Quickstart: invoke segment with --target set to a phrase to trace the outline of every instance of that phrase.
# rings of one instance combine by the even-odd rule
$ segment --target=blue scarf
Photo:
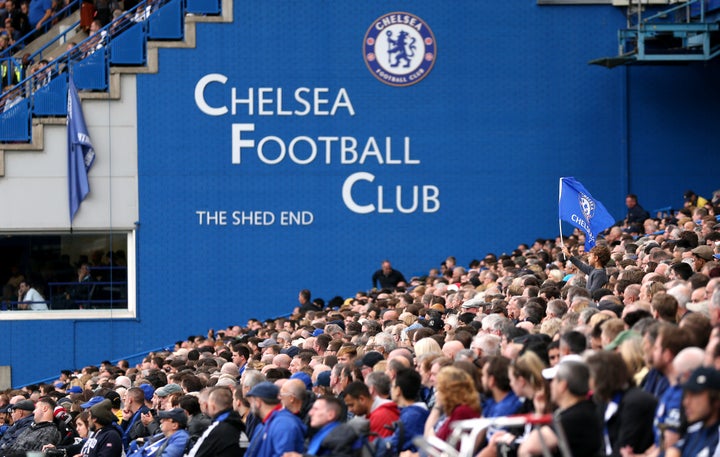
[[[338,421],[334,421],[327,424],[316,433],[310,442],[306,453],[313,455],[317,455],[320,448],[322,442],[327,435],[336,427],[340,424]]]

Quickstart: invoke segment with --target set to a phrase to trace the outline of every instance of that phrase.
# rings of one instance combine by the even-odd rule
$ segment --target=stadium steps
[[[183,40],[169,41],[147,41],[147,62],[145,66],[113,66],[110,70],[108,92],[79,92],[81,100],[120,100],[120,74],[153,74],[158,72],[159,66],[158,48],[186,48],[190,49],[196,47],[196,23],[231,23],[233,19],[233,0],[222,0],[222,11],[220,16],[185,15]],[[0,177],[5,176],[5,152],[39,152],[44,150],[44,126],[66,125],[66,117],[62,117],[33,117],[32,122],[32,143],[9,143],[0,145]]]

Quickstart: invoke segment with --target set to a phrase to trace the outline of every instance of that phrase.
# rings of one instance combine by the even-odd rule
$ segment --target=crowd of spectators
[[[16,59],[12,55],[22,51],[25,46],[41,35],[48,32],[62,17],[72,12],[73,6],[70,0],[39,0],[16,2],[16,0],[0,0],[0,85],[2,96],[0,96],[0,113],[8,111],[26,97],[43,87],[59,74],[66,71],[66,61],[53,62],[48,56],[33,62],[30,53],[24,53]],[[81,46],[76,47],[76,42],[68,41],[64,46],[69,58],[75,60],[85,58],[106,45],[110,35],[120,33],[132,23],[144,21],[160,2],[148,1],[146,7],[139,9],[132,14],[128,12],[138,5],[138,0],[83,0],[80,4],[80,19],[77,31],[87,34],[89,39],[81,42]],[[17,85],[31,76],[34,78],[25,85]],[[106,30],[102,29],[113,21],[115,25]],[[82,35],[75,38],[81,39]]]
[[[571,456],[719,455],[720,385],[720,225],[716,221],[717,199],[697,208],[692,201],[676,215],[621,223],[608,230],[588,254],[579,231],[564,239],[539,239],[531,246],[522,244],[508,255],[489,254],[463,268],[451,256],[438,268],[408,281],[385,260],[371,280],[384,288],[323,301],[304,289],[298,295],[298,305],[290,317],[250,321],[182,340],[164,352],[150,354],[136,367],[122,361],[65,372],[52,384],[27,387],[1,394],[0,456],[42,449],[86,456],[217,456],[232,455],[294,457],[305,455],[425,455],[433,448],[459,448],[456,425],[482,428],[477,438],[462,445],[473,446],[473,456],[541,455],[546,448]],[[517,414],[545,418],[549,425],[519,426],[499,420]],[[638,214],[636,196],[627,208]],[[482,417],[490,421],[460,422]]]

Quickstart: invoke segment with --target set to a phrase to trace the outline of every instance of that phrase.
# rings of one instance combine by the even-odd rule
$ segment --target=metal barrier
[[[476,448],[482,435],[491,427],[500,428],[534,426],[549,425],[555,423],[556,429],[560,428],[558,421],[554,421],[553,415],[548,414],[544,415],[525,414],[521,415],[491,418],[483,418],[457,421],[451,425],[452,431],[446,442],[436,437],[417,437],[413,439],[413,444],[425,454],[431,457],[473,457],[477,452]],[[564,434],[560,432],[559,441],[559,449],[562,457],[571,457]],[[541,434],[544,456],[550,457],[552,454],[545,444]]]

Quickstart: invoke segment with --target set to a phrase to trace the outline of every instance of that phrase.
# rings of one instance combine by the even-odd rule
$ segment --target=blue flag
[[[591,249],[596,243],[596,235],[615,223],[614,219],[608,212],[601,202],[594,199],[581,183],[572,177],[564,177],[560,179],[559,202],[559,215],[560,219],[568,222],[574,226],[584,231],[586,235],[585,247],[586,251]]]
[[[68,86],[67,109],[68,157],[69,212],[71,225],[81,203],[85,199],[89,192],[88,172],[95,159],[95,153],[86,126],[77,90],[71,77]]]

